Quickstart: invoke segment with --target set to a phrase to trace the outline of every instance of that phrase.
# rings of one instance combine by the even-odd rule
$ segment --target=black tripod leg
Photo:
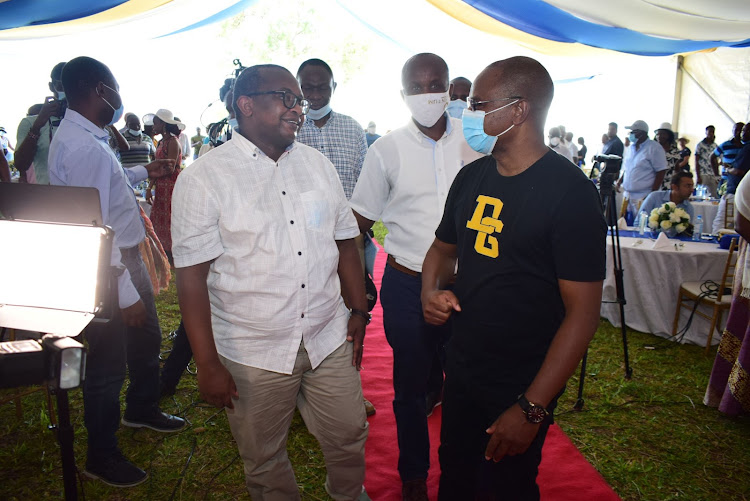
[[[74,432],[70,421],[69,402],[66,390],[55,389],[58,412],[58,440],[60,445],[63,471],[63,476],[65,496],[66,501],[72,501],[78,499],[76,480],[76,469],[73,445],[74,439]]]
[[[587,362],[588,348],[583,357],[581,364],[581,370],[580,374],[579,383],[578,394],[576,402],[573,409],[581,411],[584,405],[583,393],[585,378]]]

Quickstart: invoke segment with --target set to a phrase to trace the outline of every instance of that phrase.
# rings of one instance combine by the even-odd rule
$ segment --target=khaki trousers
[[[359,374],[352,365],[352,343],[345,342],[313,370],[303,343],[300,344],[292,376],[246,366],[221,357],[221,361],[231,374],[237,387],[239,399],[234,401],[234,409],[226,409],[231,431],[243,460],[247,488],[253,501],[300,500],[300,495],[286,449],[287,434],[297,406],[308,429],[318,439],[324,454],[327,469],[326,490],[334,500],[348,501],[357,499],[362,493],[365,474],[364,447],[368,431]]]

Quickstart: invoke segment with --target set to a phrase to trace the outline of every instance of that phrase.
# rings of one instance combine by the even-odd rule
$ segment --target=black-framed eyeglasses
[[[473,98],[467,98],[467,106],[470,111],[475,111],[477,107],[493,102],[505,101],[514,100],[519,100],[524,98],[520,96],[512,96],[512,97],[490,100],[486,100],[480,101]]]
[[[296,95],[290,91],[284,90],[275,90],[273,91],[269,91],[249,93],[244,95],[250,97],[258,95],[270,95],[274,94],[281,95],[284,106],[289,109],[292,109],[299,103],[302,109],[302,114],[307,114],[311,105],[308,100]]]

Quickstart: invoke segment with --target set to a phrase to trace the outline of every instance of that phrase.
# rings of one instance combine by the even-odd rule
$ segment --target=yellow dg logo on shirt
[[[476,239],[474,248],[480,254],[493,258],[497,258],[499,254],[499,247],[497,238],[492,234],[501,232],[504,224],[498,218],[503,206],[503,202],[496,198],[483,195],[477,196],[477,205],[471,219],[467,222],[466,227],[478,232]],[[484,216],[487,205],[492,208],[491,216]]]

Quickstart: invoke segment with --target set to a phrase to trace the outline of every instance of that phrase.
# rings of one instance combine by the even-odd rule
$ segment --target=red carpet
[[[373,320],[367,329],[366,346],[361,376],[364,396],[376,406],[377,413],[369,419],[369,436],[366,447],[366,478],[365,485],[368,493],[374,501],[392,501],[401,499],[401,485],[397,470],[398,450],[395,419],[392,409],[393,390],[392,383],[392,352],[383,333],[382,311],[379,301],[373,312]],[[607,501],[620,499],[595,469],[591,466],[557,425],[553,425],[549,431],[543,451],[543,458],[538,479],[543,501],[577,501],[583,499]],[[429,419],[429,427],[431,443],[431,467],[428,480],[429,499],[437,499],[438,483],[440,471],[437,453],[439,442],[441,411],[439,406]],[[376,259],[374,280],[379,290],[386,258],[382,248]]]

